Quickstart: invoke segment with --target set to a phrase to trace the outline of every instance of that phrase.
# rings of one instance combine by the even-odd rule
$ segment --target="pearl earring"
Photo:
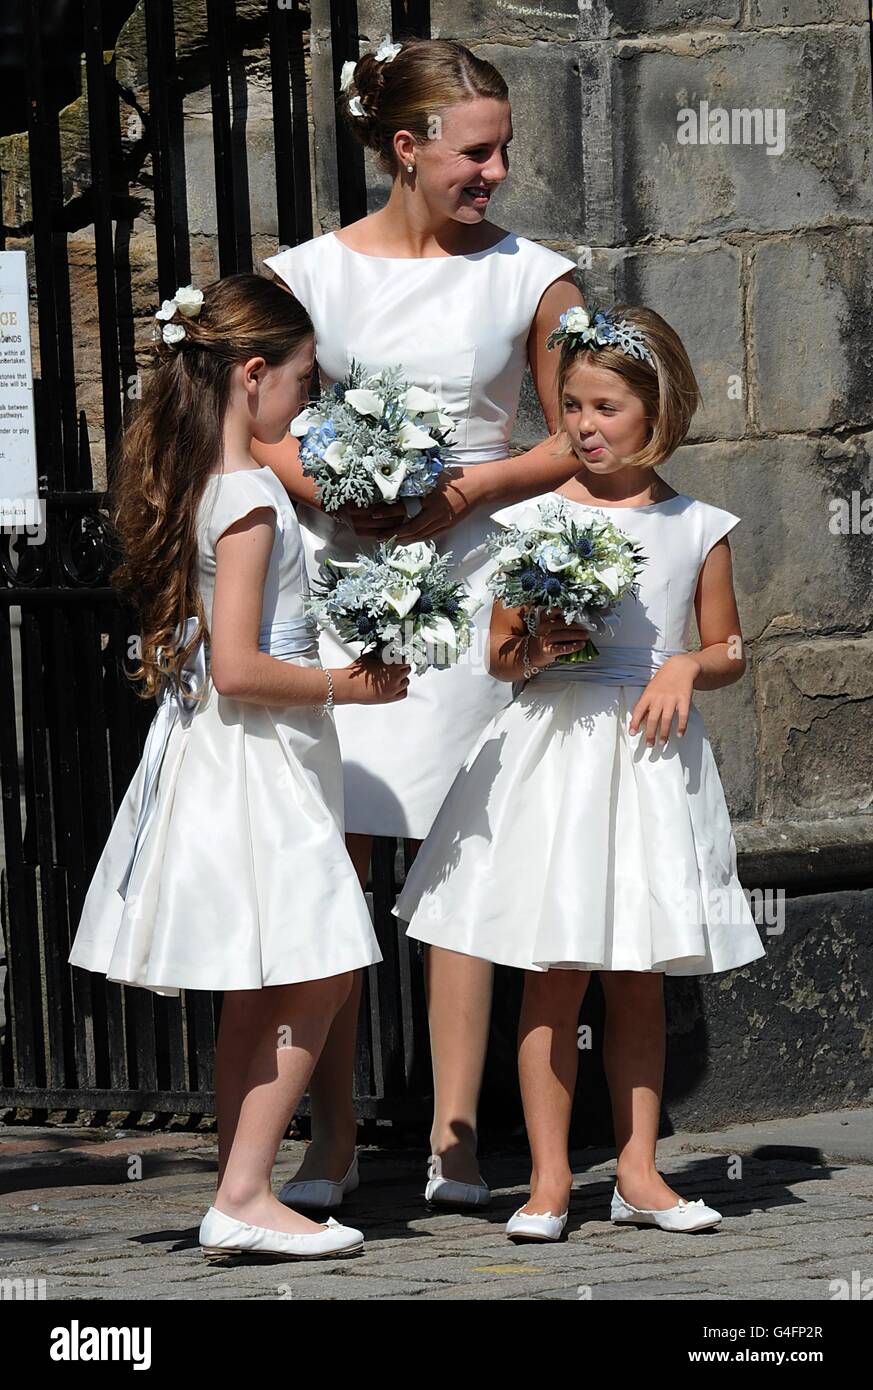
[[[407,171],[411,173],[412,171],[413,173],[413,167],[414,167],[412,163],[408,163],[407,166]]]

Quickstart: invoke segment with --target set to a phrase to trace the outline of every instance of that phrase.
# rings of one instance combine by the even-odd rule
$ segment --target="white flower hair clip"
[[[374,55],[375,61],[382,61],[391,62],[401,50],[401,43],[391,43],[390,36],[385,35]]]
[[[560,315],[559,326],[548,335],[545,343],[549,349],[565,341],[572,341],[574,345],[582,348],[597,349],[608,346],[617,347],[627,355],[648,362],[654,369],[656,364],[639,328],[624,319],[616,319],[592,305],[590,312],[580,306],[574,306]]]
[[[402,45],[398,43],[392,43],[390,36],[386,35],[373,55],[377,62],[391,62],[401,50]],[[351,86],[358,60],[347,60],[342,67],[340,77],[340,90],[345,91]],[[349,99],[348,109],[352,115],[363,118],[369,115],[363,105],[360,96],[356,94]]]
[[[193,283],[177,288],[173,298],[164,300],[160,308],[155,314],[155,319],[162,322],[161,335],[165,343],[176,343],[186,336],[184,324],[167,322],[180,310],[189,317],[196,318],[201,310],[204,296],[202,291],[194,288]]]

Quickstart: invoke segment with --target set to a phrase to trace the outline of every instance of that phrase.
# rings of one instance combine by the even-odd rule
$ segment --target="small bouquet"
[[[412,664],[420,675],[427,667],[446,668],[469,646],[473,627],[471,618],[481,605],[460,582],[451,579],[451,553],[439,555],[433,542],[425,541],[403,545],[392,539],[378,544],[372,556],[361,554],[355,562],[327,560],[320,566],[321,581],[313,581],[313,595],[305,605],[322,627],[332,627],[344,642],[362,642],[364,655],[379,651],[384,661]]]
[[[487,546],[498,562],[486,586],[507,607],[527,607],[526,623],[530,632],[536,631],[539,609],[559,609],[565,622],[582,624],[596,630],[610,627],[607,620],[615,605],[629,593],[637,594],[638,579],[646,559],[640,545],[599,512],[579,523],[561,497],[554,497],[517,515],[515,522],[506,524],[504,532],[488,536]],[[564,664],[589,660],[600,654],[590,638],[579,651],[558,656],[557,663]]]
[[[421,498],[431,493],[446,466],[443,457],[454,422],[439,397],[402,379],[400,366],[369,376],[353,358],[347,379],[322,392],[317,402],[305,408],[290,424],[290,432],[301,439],[300,454],[304,473],[316,480],[324,511],[334,511],[349,503],[363,508],[382,502],[402,499],[409,518],[421,511]]]

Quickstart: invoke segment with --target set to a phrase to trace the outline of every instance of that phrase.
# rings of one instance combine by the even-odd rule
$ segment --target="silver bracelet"
[[[334,685],[331,670],[324,668],[323,669],[328,681],[328,694],[326,699],[323,704],[318,707],[318,711],[320,715],[325,717],[333,711],[334,705]]]
[[[533,634],[529,630],[524,640],[523,649],[524,677],[527,681],[534,676],[541,673],[541,669],[531,665],[529,659],[529,645]]]

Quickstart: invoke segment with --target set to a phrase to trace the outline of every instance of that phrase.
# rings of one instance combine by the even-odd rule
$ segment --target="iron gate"
[[[94,489],[87,414],[77,406],[68,246],[70,222],[64,198],[59,114],[45,84],[45,7],[21,1],[19,11],[27,87],[27,139],[32,213],[29,279],[37,301],[39,369],[34,382],[39,488],[47,518],[44,540],[4,534],[0,562],[0,746],[5,864],[0,881],[3,932],[7,949],[7,1029],[1,1052],[0,1108],[213,1114],[213,1055],[221,996],[190,990],[174,1000],[109,983],[102,976],[70,967],[66,961],[90,878],[141,752],[154,707],[133,695],[124,671],[128,639],[137,622],[108,583],[115,562],[105,493]],[[101,0],[77,0],[87,93],[90,178],[77,212],[80,225],[93,225],[99,331],[99,369],[107,459],[130,407],[123,385],[136,375],[130,268],[125,252],[134,214],[130,196],[131,158],[122,145],[114,53],[105,54]],[[417,956],[391,912],[400,847],[391,839],[375,843],[371,884],[383,963],[368,969],[360,1020],[356,1086],[358,1114],[396,1119],[422,1110],[429,1077],[423,988]],[[142,150],[151,162],[159,301],[191,279],[181,98],[173,0],[144,0],[148,110],[142,113]],[[291,245],[313,236],[305,59],[310,16],[297,0],[264,7],[271,80],[279,243]],[[252,269],[248,198],[235,159],[243,116],[235,101],[241,69],[241,42],[233,0],[206,0],[219,274]],[[342,224],[367,212],[362,152],[340,129],[336,151]],[[329,6],[335,91],[343,58],[355,50],[357,22],[354,3]],[[395,37],[429,34],[428,5],[395,5],[391,19]]]

